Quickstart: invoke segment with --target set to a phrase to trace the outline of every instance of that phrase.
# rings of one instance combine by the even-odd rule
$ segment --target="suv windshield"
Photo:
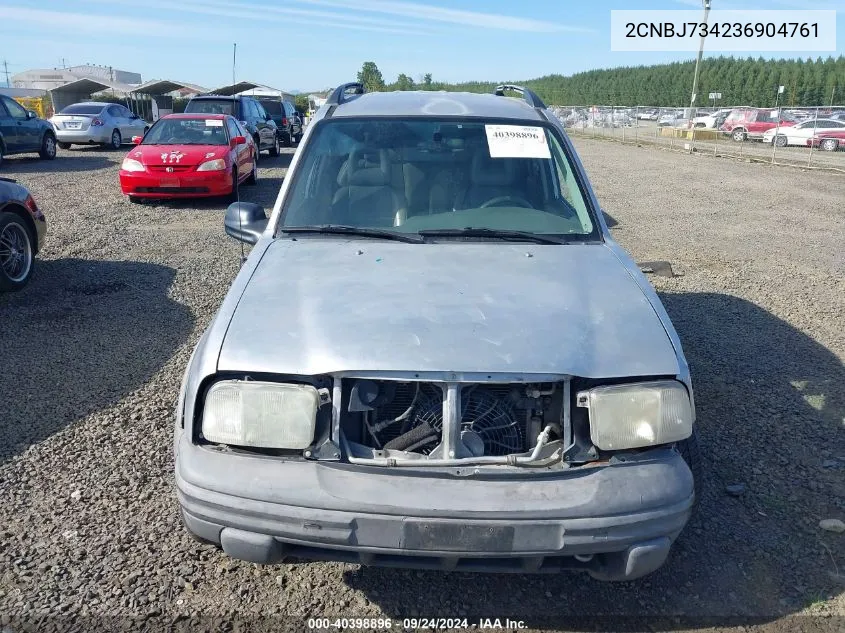
[[[222,114],[226,114],[236,116],[234,109],[234,99],[220,98],[222,99],[192,99],[187,105],[185,109],[185,113]]]
[[[224,121],[220,119],[209,119],[197,118],[181,119],[161,119],[147,132],[142,141],[142,145],[226,145],[228,141],[224,127]]]
[[[340,225],[347,227],[376,228],[404,233],[437,234],[437,228],[447,237],[464,230],[464,239],[495,239],[494,231],[504,231],[569,236],[576,238],[598,238],[596,225],[569,158],[550,127],[479,120],[394,119],[335,119],[320,123],[305,148],[281,217],[281,227]]]

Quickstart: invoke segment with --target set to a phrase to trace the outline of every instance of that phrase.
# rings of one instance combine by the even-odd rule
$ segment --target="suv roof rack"
[[[547,107],[544,102],[540,99],[538,95],[531,90],[517,85],[504,84],[496,87],[494,93],[497,96],[505,96],[504,93],[507,90],[517,92],[522,94],[523,98],[531,107],[543,109]]]
[[[365,89],[363,84],[359,82],[349,82],[341,85],[334,89],[325,104],[331,106],[336,106],[349,100],[346,96],[346,92],[354,89],[353,95],[359,95],[364,93]]]

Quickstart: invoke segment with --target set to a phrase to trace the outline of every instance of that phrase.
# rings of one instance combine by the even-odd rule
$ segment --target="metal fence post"
[[[635,117],[634,121],[635,131],[635,144],[638,144],[639,128],[640,117],[639,116],[639,106],[636,106],[635,111]]]
[[[807,166],[810,167],[812,163],[812,159],[814,146],[814,140],[818,124],[819,111],[819,107],[817,105],[815,116],[813,129],[813,133],[811,138],[810,147],[810,153],[809,153]]]

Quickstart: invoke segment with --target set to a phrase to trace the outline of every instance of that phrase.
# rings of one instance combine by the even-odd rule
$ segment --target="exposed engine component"
[[[365,380],[357,380],[352,383],[347,407],[349,423],[358,418],[359,430],[349,427],[353,440],[378,450],[402,451],[435,457],[442,450],[445,385],[430,383],[411,383]],[[556,384],[473,384],[462,386],[460,392],[460,423],[459,440],[463,447],[462,454],[473,457],[514,455],[531,450],[541,429],[550,423],[556,427],[560,417],[561,396],[554,398]]]

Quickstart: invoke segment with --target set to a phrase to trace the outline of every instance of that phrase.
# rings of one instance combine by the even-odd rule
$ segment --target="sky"
[[[140,73],[144,81],[167,78],[213,88],[231,83],[233,43],[237,43],[236,78],[287,90],[317,90],[354,80],[364,61],[375,61],[388,83],[402,72],[418,81],[427,72],[436,80],[451,82],[474,80],[496,81],[526,79],[553,73],[566,75],[592,69],[690,59],[695,54],[610,52],[610,10],[615,9],[700,9],[702,0],[363,0],[45,0],[0,0],[0,73],[6,60],[10,74],[34,68],[50,68],[92,63]],[[713,9],[837,9],[837,51],[833,53],[760,53],[765,57],[812,57],[845,54],[845,0],[712,0]]]

